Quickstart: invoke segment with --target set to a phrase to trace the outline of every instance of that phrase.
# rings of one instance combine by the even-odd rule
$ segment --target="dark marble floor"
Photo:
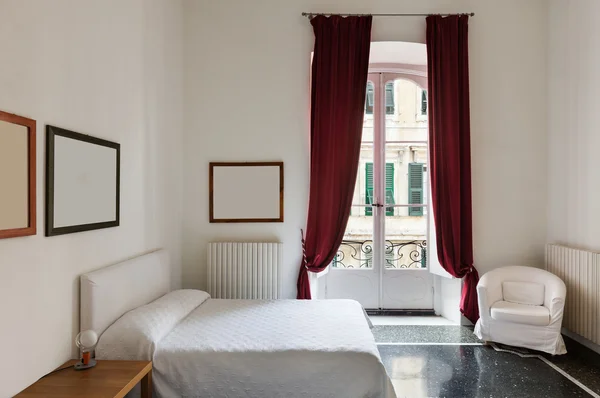
[[[600,396],[600,354],[595,352],[567,337],[563,335],[568,352],[566,355],[554,356],[544,354],[544,356],[571,376],[578,380]]]
[[[372,331],[378,343],[476,343],[481,342],[473,333],[471,328],[459,326],[419,325],[379,325],[373,327]]]
[[[514,354],[495,351],[492,346],[474,345],[478,340],[469,336],[472,331],[468,328],[457,326],[378,326],[373,329],[383,361],[395,387],[399,398],[438,397],[452,398],[483,397],[544,397],[548,398],[571,397],[590,397],[591,395],[538,358],[522,358]],[[600,396],[600,355],[570,339],[565,338],[569,354],[555,357],[546,354],[545,357]],[[540,354],[530,350],[529,354]],[[405,345],[393,345],[401,342]]]
[[[536,358],[521,358],[508,353],[499,353],[487,346],[458,346],[438,345],[400,346],[380,345],[379,349],[384,363],[394,385],[398,397],[441,397],[452,398],[487,397],[590,397],[587,393],[557,372]]]

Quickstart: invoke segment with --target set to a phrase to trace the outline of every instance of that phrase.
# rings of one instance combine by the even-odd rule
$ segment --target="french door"
[[[433,309],[433,279],[428,270],[428,245],[431,220],[428,202],[427,96],[424,77],[393,73],[370,73],[368,79],[360,161],[351,214],[343,241],[331,266],[326,281],[326,298],[349,298],[357,300],[367,309]]]

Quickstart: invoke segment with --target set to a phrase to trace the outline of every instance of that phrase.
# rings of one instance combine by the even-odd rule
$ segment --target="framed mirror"
[[[36,121],[31,119],[0,111],[0,238],[9,238],[36,235]]]
[[[271,222],[283,222],[284,210],[284,185],[283,162],[211,162],[209,166],[209,218],[211,223],[248,223]]]
[[[120,144],[102,139],[52,126],[46,127],[46,237],[118,226],[120,217]]]

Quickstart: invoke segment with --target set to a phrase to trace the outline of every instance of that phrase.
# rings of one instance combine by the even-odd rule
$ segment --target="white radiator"
[[[213,298],[234,299],[280,299],[280,275],[279,268],[282,261],[282,243],[249,243],[227,242],[208,243],[208,292]]]
[[[546,248],[546,269],[561,278],[567,286],[567,294],[563,324],[565,328],[595,343],[600,345],[600,253],[597,253],[550,244]]]

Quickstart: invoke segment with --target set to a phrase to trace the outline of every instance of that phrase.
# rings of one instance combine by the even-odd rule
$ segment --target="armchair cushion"
[[[550,313],[549,309],[543,306],[539,306],[513,303],[506,301],[498,301],[492,305],[490,310],[491,318],[498,321],[522,324],[537,326],[548,326],[550,323]]]
[[[545,286],[542,284],[530,282],[503,281],[502,284],[502,288],[503,300],[512,303],[539,306],[544,305],[545,291]]]

